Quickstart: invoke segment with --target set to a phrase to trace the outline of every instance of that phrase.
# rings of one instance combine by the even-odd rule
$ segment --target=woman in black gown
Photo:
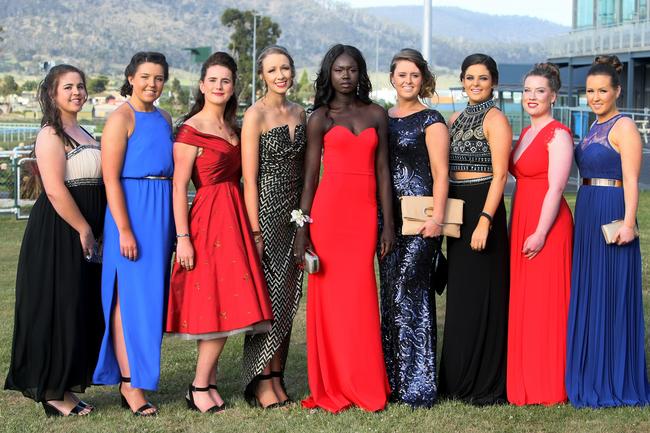
[[[448,192],[448,156],[449,134],[443,118],[438,111],[430,109],[421,102],[420,98],[430,98],[435,90],[435,79],[422,55],[417,50],[405,49],[395,55],[391,62],[390,73],[391,83],[397,92],[397,104],[389,112],[389,149],[393,194],[393,211],[396,216],[396,247],[380,263],[382,341],[387,372],[392,392],[391,399],[417,407],[431,407],[437,397],[436,374],[436,327],[435,294],[430,289],[432,261],[441,240],[441,228]],[[429,196],[434,195],[434,214],[420,229],[420,236],[402,236],[399,196]]]
[[[450,147],[449,158],[450,178],[449,197],[464,200],[463,219],[460,239],[447,238],[448,270],[447,300],[439,385],[441,394],[477,405],[506,403],[506,357],[509,281],[509,248],[503,192],[506,182],[512,137],[511,128],[505,115],[495,107],[493,96],[494,87],[498,84],[498,71],[496,63],[491,57],[483,54],[472,54],[463,61],[460,78],[469,101],[467,107],[450,118]]]
[[[43,112],[42,127],[35,144],[36,159],[44,190],[32,209],[22,242],[17,271],[14,335],[11,362],[4,389],[21,391],[25,396],[41,403],[47,416],[87,415],[93,408],[76,397],[72,392],[83,392],[91,383],[92,374],[97,360],[103,327],[100,293],[101,266],[98,262],[96,237],[102,234],[106,200],[101,178],[100,145],[77,123],[77,115],[87,98],[83,71],[68,65],[58,65],[51,69],[39,88],[39,100]]]

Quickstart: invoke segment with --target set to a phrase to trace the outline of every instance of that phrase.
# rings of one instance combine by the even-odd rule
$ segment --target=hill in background
[[[336,1],[324,0],[184,0],[78,0],[74,2],[63,0],[0,0],[0,23],[5,30],[0,48],[0,71],[39,75],[39,65],[46,61],[68,62],[78,65],[90,73],[120,73],[134,52],[141,50],[156,50],[166,54],[172,66],[186,70],[199,68],[191,64],[189,54],[182,48],[209,45],[215,50],[227,50],[230,30],[221,25],[220,17],[225,8],[254,9],[280,23],[282,34],[279,42],[290,49],[299,68],[317,66],[326,50],[336,42],[352,44],[364,51],[370,70],[374,70],[376,60],[380,71],[386,71],[392,54],[404,47],[420,47],[420,32],[408,24],[422,21],[418,6],[393,8],[387,11],[390,19],[379,16],[385,8],[353,9]],[[535,22],[534,29],[555,28],[554,24],[531,18],[522,23],[522,17],[497,17],[473,13],[455,8],[435,8],[434,20],[433,61],[437,68],[457,69],[462,60],[468,53],[479,51],[490,53],[500,62],[533,62],[546,58],[541,41],[525,40]],[[468,38],[472,32],[486,39]],[[466,22],[467,32],[462,32],[460,22]]]
[[[549,21],[527,16],[505,15],[492,15],[474,12],[456,7],[432,7],[432,30],[434,37],[446,39],[459,39],[481,43],[503,42],[514,44],[540,43],[547,38],[569,32],[570,28]],[[407,6],[377,7],[361,9],[378,17],[409,28],[421,34],[422,26],[423,6],[411,5]]]

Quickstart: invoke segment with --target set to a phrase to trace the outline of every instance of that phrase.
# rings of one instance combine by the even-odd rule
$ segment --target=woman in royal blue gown
[[[96,384],[120,384],[122,406],[141,416],[155,415],[158,409],[145,399],[143,390],[156,390],[160,371],[160,352],[162,340],[165,301],[169,280],[169,270],[174,237],[171,178],[173,171],[171,119],[168,114],[154,106],[168,77],[168,66],[165,58],[161,53],[141,52],[134,55],[125,72],[126,80],[122,89],[123,96],[130,95],[129,101],[117,109],[108,119],[102,137],[102,165],[108,203],[104,233],[104,260],[102,276],[102,301],[106,326],[98,362],[93,379]]]
[[[583,181],[576,200],[574,247],[568,327],[566,385],[569,399],[574,406],[595,408],[629,405],[647,405],[650,401],[650,387],[647,379],[644,343],[644,324],[642,294],[642,269],[639,241],[634,232],[638,202],[638,187],[642,150],[641,139],[633,120],[618,113],[616,101],[621,91],[619,76],[622,65],[616,56],[598,56],[587,75],[586,92],[589,105],[597,117],[588,134],[575,149],[575,157]],[[624,220],[614,236],[615,244],[607,245],[600,227],[614,220]]]

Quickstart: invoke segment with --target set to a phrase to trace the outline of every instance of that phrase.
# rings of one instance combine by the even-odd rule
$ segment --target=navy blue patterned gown
[[[401,118],[389,118],[389,135],[390,165],[393,189],[393,205],[396,224],[396,248],[380,262],[382,338],[387,372],[392,391],[391,400],[406,403],[414,407],[432,407],[437,395],[436,376],[436,328],[435,293],[430,291],[430,276],[432,260],[439,240],[431,238],[425,239],[420,236],[401,236],[400,196],[432,196],[432,178],[425,138],[425,129],[432,124],[445,121],[436,110],[426,109]]]

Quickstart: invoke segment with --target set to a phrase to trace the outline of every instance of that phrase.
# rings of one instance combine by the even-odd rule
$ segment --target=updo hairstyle
[[[497,86],[498,82],[499,74],[497,64],[491,56],[484,54],[479,53],[475,53],[468,56],[462,61],[460,79],[463,82],[467,69],[471,66],[479,64],[484,65],[488,70],[490,74],[493,84]]]
[[[600,55],[595,58],[593,63],[586,76],[601,75],[609,76],[611,80],[611,84],[613,88],[621,87],[620,79],[620,75],[623,69],[622,63],[616,55]]]
[[[272,54],[278,54],[286,56],[289,62],[290,67],[291,71],[291,78],[294,79],[295,77],[295,69],[294,60],[285,47],[277,45],[272,45],[263,49],[259,55],[256,61],[256,71],[258,75],[262,75],[263,71],[263,62],[266,57]]]
[[[553,63],[546,62],[544,63],[539,63],[535,64],[531,70],[526,73],[524,80],[531,76],[537,76],[546,78],[548,81],[550,89],[557,94],[560,90],[561,86],[560,70],[558,66]]]
[[[133,89],[127,78],[135,76],[138,66],[144,63],[152,63],[160,65],[163,67],[164,79],[165,83],[168,79],[169,75],[169,67],[165,57],[162,53],[156,52],[137,52],[131,59],[130,63],[126,66],[124,74],[125,80],[120,90],[120,94],[125,97],[131,95]]]

